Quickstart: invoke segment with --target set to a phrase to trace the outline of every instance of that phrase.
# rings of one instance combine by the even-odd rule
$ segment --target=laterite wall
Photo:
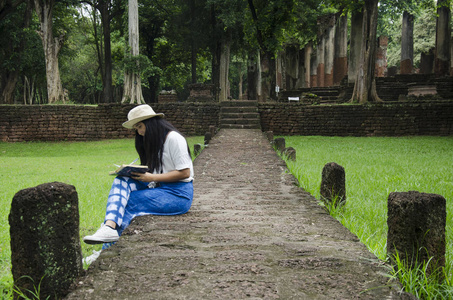
[[[277,135],[313,135],[336,136],[366,136],[453,135],[453,101],[402,102],[362,105],[307,105],[295,103],[262,103],[258,105],[263,131],[272,131]],[[5,141],[45,141],[66,140],[79,141],[133,137],[133,131],[125,129],[120,125],[127,119],[127,113],[134,105],[107,104],[95,106],[63,105],[0,105],[0,140]],[[209,126],[219,126],[219,117],[220,107],[218,103],[164,103],[151,105],[155,111],[165,113],[168,120],[187,136],[202,135],[209,131]]]
[[[127,113],[134,105],[107,104],[95,106],[67,105],[0,105],[0,140],[12,142],[21,141],[46,141],[65,140],[78,141],[134,137],[133,131],[124,128],[120,125],[127,119]],[[196,135],[203,135],[208,132],[210,125],[218,126],[219,105],[193,103],[189,105],[181,103],[153,104],[152,106],[156,112],[163,112],[168,120],[187,136]]]
[[[453,101],[429,102],[401,102],[361,105],[346,105],[318,106],[288,103],[259,104],[261,118],[262,131],[272,131],[278,135],[312,135],[335,136],[396,136],[419,135],[453,135]]]

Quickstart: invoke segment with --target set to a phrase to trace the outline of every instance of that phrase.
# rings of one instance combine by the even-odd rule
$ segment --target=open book
[[[131,177],[131,172],[144,173],[145,173],[149,170],[148,166],[139,165],[135,165],[129,164],[131,165],[123,165],[119,166],[119,168],[114,171],[109,172],[110,175],[122,176]]]

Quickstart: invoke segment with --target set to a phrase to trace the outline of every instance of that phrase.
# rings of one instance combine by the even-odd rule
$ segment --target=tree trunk
[[[113,102],[113,94],[112,71],[112,58],[111,51],[110,22],[109,5],[109,1],[103,0],[99,2],[99,10],[101,15],[101,19],[103,31],[104,47],[104,69],[102,73],[103,75],[103,94],[102,103],[108,103]]]
[[[264,59],[268,61],[268,78],[266,78],[266,82],[270,83],[269,84],[267,94],[268,94],[270,99],[276,100],[276,89],[275,91],[276,83],[276,61],[274,56],[272,53],[266,52],[265,55]],[[262,99],[263,102],[266,99]]]
[[[144,100],[141,87],[141,79],[140,74],[130,70],[126,70],[125,73],[124,85],[124,89],[122,103],[128,102],[131,104],[135,103],[140,104],[145,103]],[[128,22],[129,32],[129,38],[130,56],[134,58],[138,57],[139,53],[139,35],[138,4],[137,0],[129,0]]]
[[[190,0],[189,3],[191,14],[190,26],[192,32],[190,40],[191,46],[191,80],[192,84],[193,84],[197,83],[197,49],[195,44],[195,40],[194,38],[196,30],[195,23],[196,9],[195,5],[194,0]]]
[[[217,28],[217,24],[216,9],[213,3],[210,8],[210,12],[211,38],[212,43],[210,48],[212,57],[211,66],[211,82],[214,86],[214,95],[215,101],[219,101],[220,97],[220,88],[219,84],[220,80],[220,71],[221,49],[222,45],[221,40],[218,35]]]
[[[325,69],[325,40],[320,32],[322,32],[318,27],[317,44],[316,54],[317,56],[316,60],[317,62],[317,82],[316,86],[319,87],[324,87]]]
[[[7,72],[2,75],[6,75],[4,87],[2,91],[2,102],[0,103],[7,104],[13,104],[14,102],[14,94],[15,88],[18,80],[19,74],[19,70],[14,70],[16,71],[8,72]]]
[[[257,100],[261,94],[261,89],[260,91],[261,83],[261,75],[260,60],[259,49],[255,53],[251,53],[248,58],[247,75],[247,100]]]
[[[436,54],[434,68],[435,75],[439,77],[448,75],[450,70],[450,59],[451,61],[450,52],[451,26],[450,24],[451,14],[449,6],[450,0],[438,0],[437,3],[438,7],[437,12],[438,16],[436,26]]]
[[[59,52],[63,43],[63,35],[57,37],[53,37],[52,21],[53,17],[53,9],[55,2],[54,0],[46,1],[34,0],[36,11],[41,25],[38,33],[41,38],[44,50],[46,66],[47,89],[48,99],[48,103],[54,103],[60,101],[64,102],[64,94],[59,72],[59,67],[58,58]]]
[[[348,79],[348,83],[354,83],[357,77],[357,69],[360,61],[360,57],[362,44],[361,42],[362,36],[363,11],[353,11],[351,17],[350,52],[349,56]]]
[[[243,89],[243,85],[242,80],[243,82],[242,67],[242,62],[239,62],[238,65],[239,85],[238,83],[239,87],[238,98],[240,100],[242,99]]]
[[[402,27],[401,50],[400,74],[411,74],[413,67],[413,58],[414,54],[413,47],[413,38],[414,20],[414,16],[409,13],[405,11],[403,14]]]
[[[362,37],[362,41],[360,59],[357,71],[353,94],[350,102],[356,102],[363,103],[375,101],[382,101],[378,96],[376,91],[375,76],[375,62],[377,43],[377,34],[378,0],[365,1],[363,12]]]
[[[256,35],[257,40],[261,50],[263,51],[263,56],[262,61],[268,63],[268,78],[264,79],[270,84],[267,87],[267,93],[271,99],[276,99],[276,94],[275,90],[276,84],[276,70],[274,53],[272,53],[266,45],[265,46],[263,35],[258,25],[259,22],[256,10],[254,5],[253,0],[247,0],[248,4],[253,20],[255,24],[257,34]],[[265,89],[262,88],[262,78],[259,78],[259,85],[257,89],[258,93],[258,100],[263,100],[264,96],[261,92]],[[259,76],[262,77],[261,70]],[[261,63],[259,63],[259,64],[261,68]]]
[[[230,50],[231,46],[231,35],[228,31],[224,37],[221,42],[220,60],[219,89],[219,101],[227,101],[229,94],[229,82],[228,78],[229,72]]]
[[[34,80],[32,79],[29,80],[27,76],[24,76],[24,104],[28,104],[32,105],[33,104],[34,86]]]
[[[304,72],[305,87],[307,87],[307,88],[311,87],[311,79],[310,81],[311,75],[311,58],[313,51],[312,42],[309,42],[305,47],[304,56],[305,74]]]

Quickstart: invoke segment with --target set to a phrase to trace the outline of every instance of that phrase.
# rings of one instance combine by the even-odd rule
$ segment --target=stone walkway
[[[137,218],[126,231],[115,246],[103,252],[98,260],[90,266],[86,277],[80,279],[78,287],[66,299],[317,299],[409,299],[410,295],[399,295],[396,283],[390,284],[385,274],[386,270],[358,239],[316,204],[316,199],[296,186],[294,177],[288,173],[285,164],[276,154],[260,130],[222,129],[211,141],[195,161],[195,195],[193,207],[188,214],[170,217],[146,216]]]

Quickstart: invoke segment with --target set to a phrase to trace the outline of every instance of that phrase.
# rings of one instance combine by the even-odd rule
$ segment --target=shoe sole
[[[100,240],[85,238],[82,240],[87,244],[100,244],[114,242],[118,241],[118,238],[103,239],[102,241]]]

